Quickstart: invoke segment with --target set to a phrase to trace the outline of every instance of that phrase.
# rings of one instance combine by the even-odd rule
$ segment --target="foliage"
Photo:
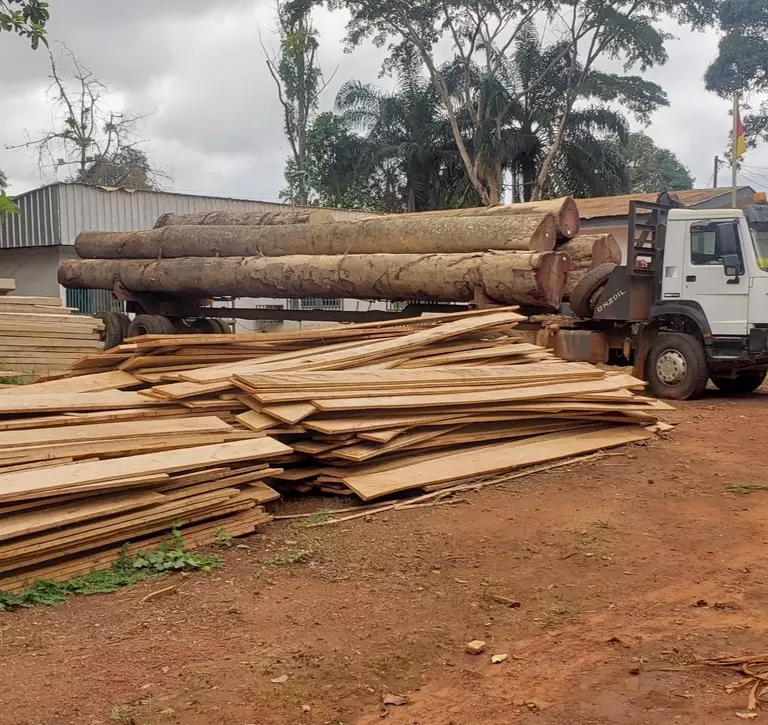
[[[145,153],[137,147],[143,142],[137,139],[137,126],[144,116],[125,112],[117,112],[110,107],[111,89],[94,76],[93,72],[83,65],[67,47],[63,46],[58,59],[49,51],[52,81],[48,91],[53,110],[50,130],[41,131],[36,138],[28,138],[26,142],[5,147],[35,149],[41,174],[52,170],[55,176],[60,169],[69,169],[68,180],[96,180],[88,183],[101,183],[98,179],[121,175],[118,169],[130,169],[129,175],[138,181],[156,187],[155,172],[150,169]],[[141,163],[147,172],[142,176]]]
[[[19,214],[19,207],[9,198],[4,190],[0,192],[0,222],[7,214]]]
[[[41,0],[0,0],[0,32],[13,32],[23,37],[29,38],[33,49],[37,49],[41,41],[47,45],[45,37],[46,32],[45,25],[49,18],[48,3]]]
[[[264,49],[268,69],[276,85],[279,101],[283,109],[285,134],[291,148],[291,156],[286,166],[285,176],[288,186],[280,195],[291,203],[305,205],[309,203],[309,190],[307,164],[307,135],[314,115],[317,109],[319,96],[325,87],[322,72],[317,59],[319,45],[318,34],[311,21],[311,4],[302,0],[297,0],[289,6],[277,3],[277,17],[280,40],[280,51],[271,57]]]
[[[287,566],[307,562],[310,558],[312,553],[308,550],[300,549],[281,556],[277,556],[267,559],[264,563],[265,566]]]
[[[668,16],[699,28],[712,21],[718,0],[570,0],[562,3],[554,0],[413,0],[406,3],[389,0],[332,0],[333,6],[346,8],[350,14],[347,41],[352,48],[369,39],[390,52],[384,69],[394,67],[409,53],[417,52],[439,97],[468,177],[484,204],[497,203],[501,196],[503,172],[493,148],[501,144],[506,106],[489,94],[478,92],[472,77],[482,77],[483,85],[504,84],[508,53],[533,18],[546,15],[548,35],[562,39],[552,65],[541,74],[509,89],[513,98],[519,100],[547,81],[551,70],[563,63],[566,69],[561,114],[539,168],[533,190],[534,198],[542,195],[565,140],[571,111],[576,107],[588,77],[599,60],[606,57],[623,60],[626,72],[634,66],[642,70],[667,62],[665,43],[669,37],[661,25]],[[452,87],[435,59],[435,49],[446,34],[454,44],[458,62],[453,64],[454,80]],[[614,76],[613,94],[632,89],[627,86],[616,88],[619,78]]]
[[[750,108],[748,101],[749,94],[768,93],[768,0],[723,0],[719,9],[719,25],[724,34],[719,43],[717,57],[708,68],[705,77],[706,87],[722,97],[740,96],[742,100],[742,109],[746,111],[743,120],[747,145],[754,147],[760,139],[768,142],[768,102],[755,109]]]
[[[629,135],[629,141],[624,151],[629,166],[630,182],[628,191],[634,193],[645,193],[693,189],[694,180],[688,168],[684,166],[672,151],[658,147],[650,137],[641,132],[636,132]]]
[[[311,191],[310,203],[331,207],[367,209],[378,211],[383,209],[385,189],[374,159],[373,149],[367,140],[353,133],[343,118],[331,112],[318,114],[308,133],[306,165],[308,186]]]
[[[56,605],[76,594],[87,594],[110,593],[120,587],[176,571],[187,570],[209,571],[220,566],[222,561],[217,557],[203,555],[186,551],[182,535],[176,525],[171,532],[171,539],[161,545],[154,551],[129,557],[122,553],[118,561],[106,570],[94,571],[84,576],[62,582],[42,580],[18,594],[0,591],[0,611],[22,607],[31,607],[37,605]]]
[[[127,146],[107,156],[96,155],[84,170],[79,169],[73,179],[78,182],[92,185],[147,190],[154,190],[159,188],[157,181],[159,173],[152,169],[146,152],[133,146]]]

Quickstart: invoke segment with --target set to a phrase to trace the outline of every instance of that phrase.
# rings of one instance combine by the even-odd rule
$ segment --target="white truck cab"
[[[584,328],[588,329],[593,350],[600,349],[594,338],[604,336],[605,359],[591,362],[608,361],[610,353],[634,365],[635,375],[646,379],[652,392],[661,397],[683,399],[700,395],[709,380],[726,393],[752,392],[764,382],[768,368],[768,205],[751,205],[742,209],[695,210],[656,203],[631,202],[627,258],[623,265],[604,264],[589,271],[571,293],[571,307],[579,318],[581,330],[563,333],[577,341]],[[578,345],[565,342],[561,349],[577,349]]]

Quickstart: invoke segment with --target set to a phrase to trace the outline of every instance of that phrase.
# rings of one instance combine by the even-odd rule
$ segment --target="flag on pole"
[[[736,115],[736,122],[735,126],[736,130],[735,149],[735,155],[738,160],[746,154],[746,143],[743,126],[741,121],[740,114],[737,106]]]

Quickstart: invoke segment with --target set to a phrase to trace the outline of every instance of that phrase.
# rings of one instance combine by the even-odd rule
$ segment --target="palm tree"
[[[483,158],[492,169],[500,185],[505,176],[511,176],[514,200],[530,200],[539,167],[549,151],[566,107],[565,99],[574,70],[565,48],[558,44],[541,47],[536,29],[531,23],[522,31],[511,56],[503,59],[501,75],[486,78],[477,68],[473,78],[474,93],[487,95],[491,102],[477,106],[487,108],[487,123],[475,140],[484,146]],[[607,107],[582,103],[569,113],[564,142],[555,159],[546,190],[548,196],[562,195],[591,196],[620,193],[628,186],[628,170],[620,150],[627,142],[629,131],[627,121],[622,114]],[[443,69],[450,88],[464,76],[457,59]],[[601,96],[598,83],[576,90],[583,100]],[[519,88],[528,89],[520,95]]]
[[[432,85],[421,75],[416,57],[403,57],[398,68],[398,85],[394,92],[388,93],[372,85],[352,80],[343,85],[336,98],[336,108],[346,123],[364,133],[377,157],[377,162],[384,175],[389,209],[394,210],[417,211],[476,204],[477,199],[467,180],[447,120],[442,112],[439,98]]]

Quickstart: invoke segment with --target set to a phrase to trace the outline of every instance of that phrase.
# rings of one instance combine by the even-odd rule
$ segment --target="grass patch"
[[[288,566],[307,562],[311,556],[310,550],[300,549],[280,556],[275,556],[264,561],[264,566]]]
[[[6,376],[0,377],[0,384],[11,385],[26,385],[30,379],[22,376]]]
[[[745,495],[753,493],[757,491],[768,490],[768,486],[758,484],[742,483],[740,484],[731,484],[726,487],[728,492],[738,494]]]
[[[331,512],[326,510],[322,510],[312,514],[312,515],[299,520],[295,528],[304,528],[316,526],[324,523],[331,517]]]
[[[188,570],[209,571],[222,565],[220,558],[186,551],[180,531],[176,526],[172,531],[170,541],[161,544],[156,550],[149,552],[141,552],[130,558],[123,554],[109,569],[91,572],[84,576],[61,582],[49,580],[39,580],[30,587],[17,594],[0,590],[0,611],[39,605],[53,606],[62,602],[77,594],[91,594],[112,593],[120,587],[177,571]]]

